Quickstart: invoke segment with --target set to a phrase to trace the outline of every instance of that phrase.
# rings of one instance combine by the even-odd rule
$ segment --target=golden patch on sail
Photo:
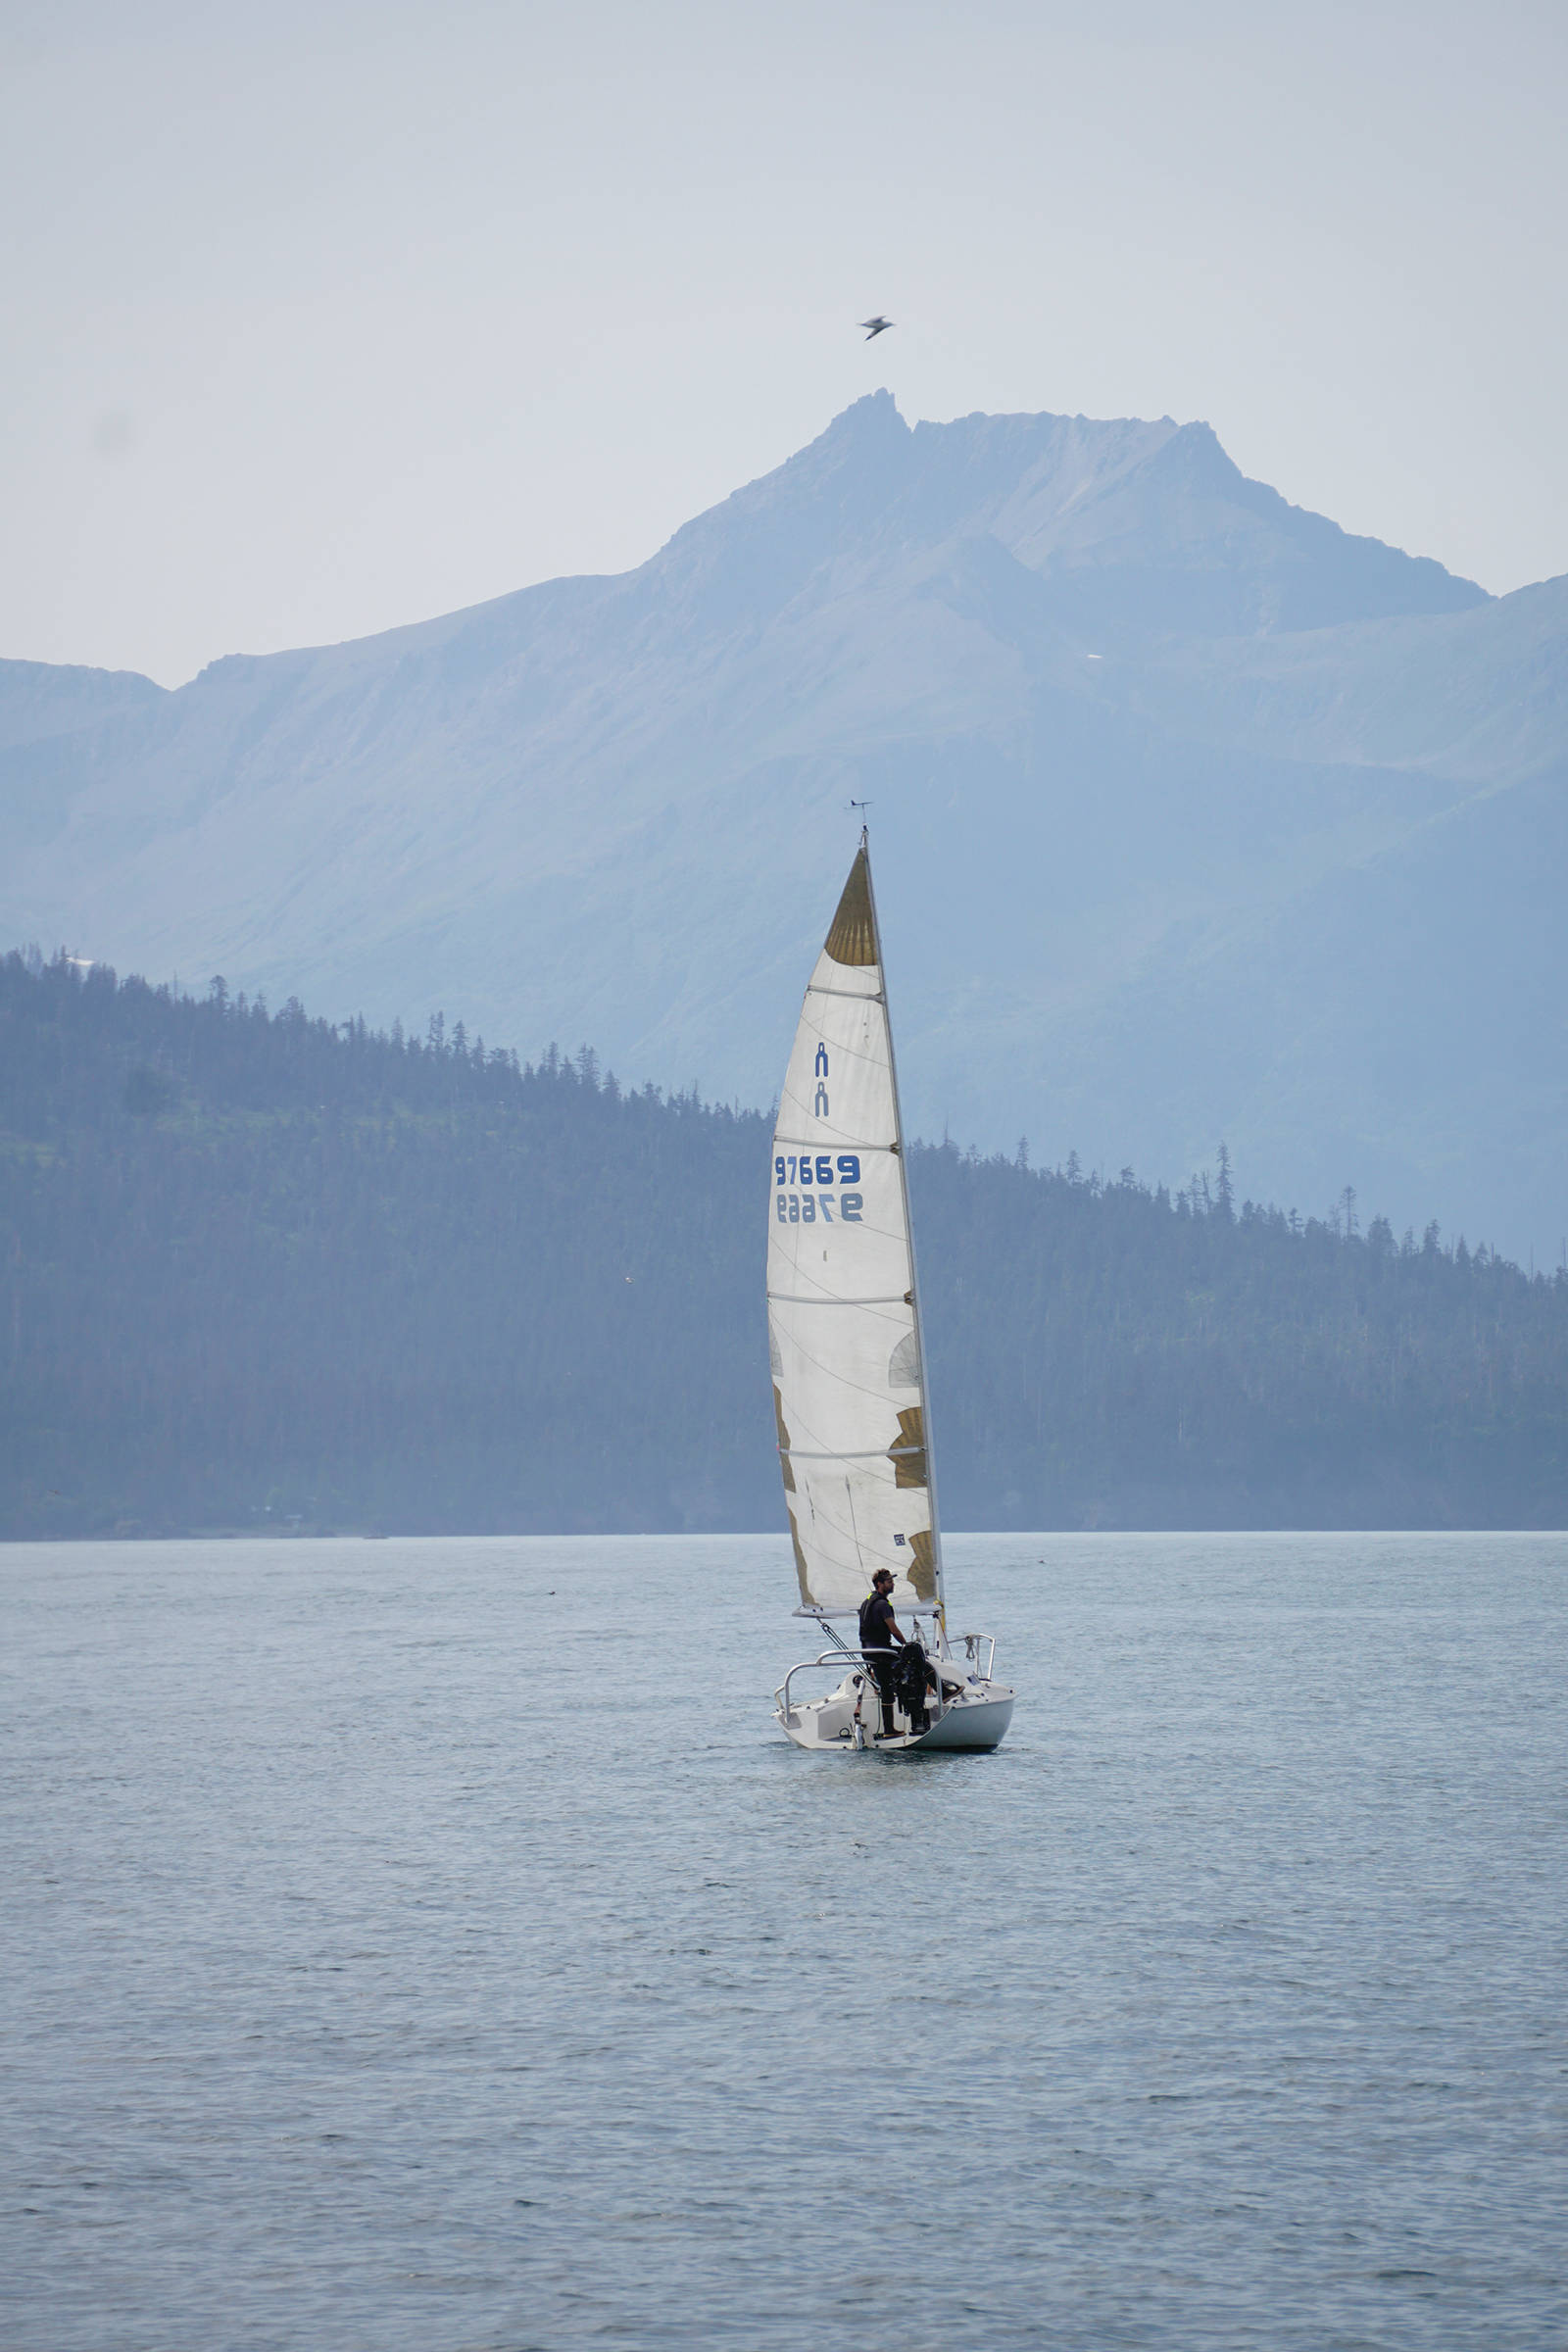
[[[895,1465],[895,1484],[897,1488],[924,1488],[928,1485],[927,1457],[922,1407],[911,1407],[899,1411],[899,1436],[888,1451]]]
[[[935,1601],[938,1596],[934,1539],[931,1529],[914,1531],[907,1540],[914,1556],[914,1563],[909,1573],[909,1580],[917,1599]]]
[[[775,1381],[773,1392],[778,1449],[784,1486],[787,1492],[792,1493],[796,1491],[795,1481],[791,1464],[789,1432],[784,1419],[782,1400],[779,1388]]]

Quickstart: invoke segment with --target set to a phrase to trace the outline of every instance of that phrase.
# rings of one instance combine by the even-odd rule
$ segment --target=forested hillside
[[[764,1115],[619,1088],[587,1051],[529,1066],[436,1017],[418,1040],[231,1000],[220,982],[199,1001],[71,962],[0,959],[0,1532],[10,1536],[287,1526],[483,1530],[781,1527],[760,1292],[770,1131]],[[1568,1523],[1568,1279],[1527,1274],[1483,1250],[1358,1225],[1353,1200],[1305,1221],[1235,1199],[1228,1167],[1179,1192],[964,1154],[949,1144],[910,1152],[945,1516],[955,1526],[1559,1525]]]

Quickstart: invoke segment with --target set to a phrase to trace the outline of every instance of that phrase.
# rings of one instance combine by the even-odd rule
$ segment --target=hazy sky
[[[630,566],[692,514],[783,460],[861,392],[888,383],[909,418],[1018,409],[1207,418],[1239,464],[1297,501],[1503,589],[1567,568],[1568,12],[1560,6],[1056,6],[1054,0],[813,0],[403,6],[397,0],[8,2],[0,23],[0,190],[4,203],[2,655],[140,668],[173,684],[219,655],[351,637],[471,603],[556,573]],[[867,346],[853,322],[879,309],[899,327]]]

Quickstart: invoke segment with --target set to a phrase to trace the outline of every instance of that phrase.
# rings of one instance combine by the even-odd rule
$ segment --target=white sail
[[[921,1349],[894,1062],[867,853],[863,840],[808,987],[783,1088],[774,1141],[767,1274],[771,1362],[779,1448],[803,1608],[823,1613],[852,1613],[865,1597],[878,1567],[894,1572],[896,1607],[941,1606],[940,1541],[930,1470]]]

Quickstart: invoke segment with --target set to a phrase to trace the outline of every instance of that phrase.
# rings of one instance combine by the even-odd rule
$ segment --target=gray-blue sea
[[[995,1631],[1020,1698],[1008,1742],[993,1757],[806,1757],[776,1736],[768,1695],[805,1642],[785,1544],[768,1538],[129,1543],[3,1550],[5,2173],[0,2335],[17,2352],[525,2352],[526,2347],[1110,2348],[1559,2347],[1568,2342],[1564,1537],[1423,1536],[957,1537],[948,1546],[954,1622]]]

